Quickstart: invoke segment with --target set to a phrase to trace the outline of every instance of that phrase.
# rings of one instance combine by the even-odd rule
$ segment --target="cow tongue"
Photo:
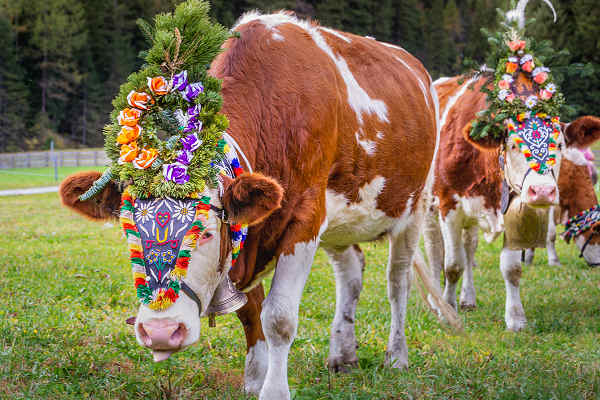
[[[169,358],[173,352],[174,351],[166,350],[153,350],[152,352],[154,361],[157,362],[163,361]]]

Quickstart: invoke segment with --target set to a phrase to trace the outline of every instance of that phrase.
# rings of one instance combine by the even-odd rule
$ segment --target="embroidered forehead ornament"
[[[157,16],[153,27],[143,21],[140,26],[152,44],[146,55],[146,63],[141,71],[131,74],[114,101],[115,110],[111,115],[112,123],[105,127],[105,149],[113,164],[79,199],[84,202],[99,193],[112,178],[127,185],[122,195],[120,221],[128,243],[135,287],[140,302],[153,310],[164,310],[176,302],[182,290],[202,308],[198,298],[184,281],[195,248],[209,238],[207,230],[211,210],[228,225],[232,243],[231,268],[235,265],[247,235],[247,226],[227,221],[223,211],[210,203],[209,190],[218,188],[222,196],[222,174],[234,178],[243,173],[236,152],[230,144],[237,146],[227,134],[228,120],[220,111],[222,100],[220,95],[221,81],[207,74],[206,66],[221,50],[221,45],[231,36],[225,28],[210,21],[206,7],[196,0],[190,0],[177,7],[174,13]],[[220,287],[233,288],[228,276],[229,268],[224,268],[225,275]],[[239,292],[237,308],[245,303],[245,296]],[[215,313],[223,314],[234,310],[222,308]],[[216,292],[208,310],[218,297]],[[165,36],[173,39],[165,42]]]

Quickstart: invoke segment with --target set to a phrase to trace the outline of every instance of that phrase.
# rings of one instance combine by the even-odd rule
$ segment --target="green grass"
[[[0,169],[0,190],[18,189],[59,185],[61,180],[70,174],[80,171],[92,170],[103,171],[107,168],[103,166],[88,166],[84,167],[62,167],[58,168],[58,182],[54,178],[54,167],[32,168]]]
[[[289,378],[293,396],[297,399],[591,399],[600,398],[600,269],[590,270],[577,256],[577,251],[560,241],[557,246],[563,267],[548,267],[540,250],[534,265],[523,270],[522,297],[530,326],[519,334],[504,331],[504,286],[498,267],[499,243],[481,245],[476,257],[480,267],[475,270],[475,281],[478,292],[478,309],[469,313],[461,313],[466,329],[461,335],[444,329],[425,307],[417,291],[413,289],[408,309],[406,334],[409,347],[409,370],[401,372],[382,367],[390,320],[386,292],[385,269],[387,246],[382,242],[363,245],[367,258],[364,287],[357,313],[357,329],[359,368],[348,374],[330,375],[326,367],[330,326],[334,308],[334,278],[323,252],[319,251],[301,303],[299,333],[290,353]],[[137,302],[131,279],[125,243],[117,226],[91,223],[60,207],[56,194],[3,198],[0,210],[0,297],[3,303],[0,313],[0,398],[21,399],[143,399],[156,398],[241,399],[245,346],[242,328],[234,316],[218,317],[215,330],[203,323],[203,338],[198,344],[164,362],[154,364],[149,353],[136,344],[131,327],[123,321],[136,313]]]

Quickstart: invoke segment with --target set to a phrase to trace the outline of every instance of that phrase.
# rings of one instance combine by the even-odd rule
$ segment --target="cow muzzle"
[[[551,206],[556,204],[557,200],[557,189],[555,185],[532,185],[528,187],[527,198],[527,204],[531,206],[538,207],[546,207]]]
[[[165,360],[173,353],[180,349],[187,335],[187,329],[183,323],[179,323],[169,318],[154,318],[137,325],[138,333],[142,343],[153,351],[153,357],[156,362]]]

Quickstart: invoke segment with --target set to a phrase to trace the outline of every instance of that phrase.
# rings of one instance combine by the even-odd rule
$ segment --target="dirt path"
[[[42,187],[32,188],[20,189],[4,190],[0,191],[0,196],[26,195],[33,194],[40,194],[45,193],[58,192],[58,186],[51,186],[49,187]]]

